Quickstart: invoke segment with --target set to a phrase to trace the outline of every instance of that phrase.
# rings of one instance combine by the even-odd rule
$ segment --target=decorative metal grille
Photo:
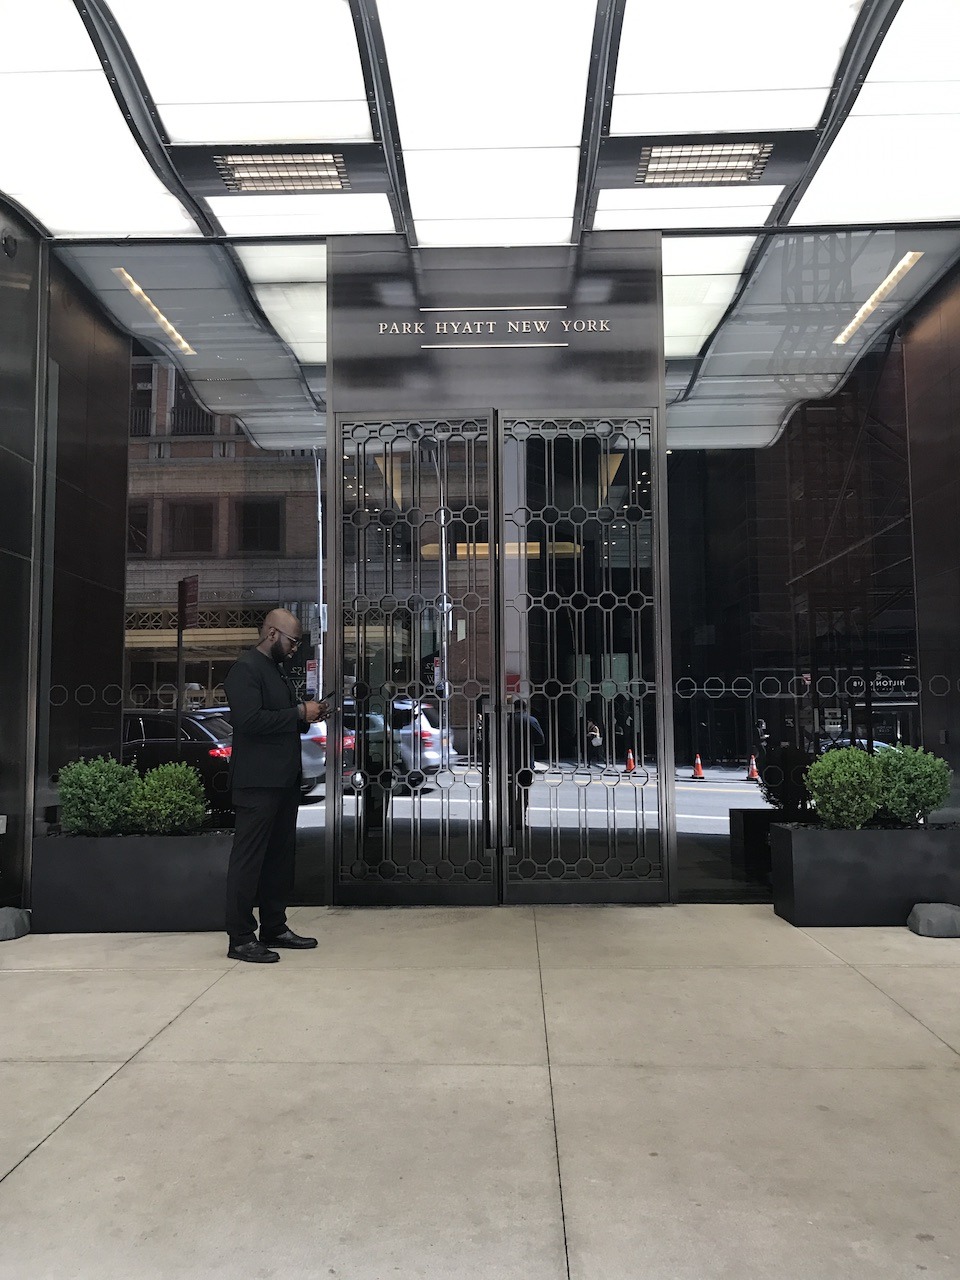
[[[341,423],[341,519],[342,645],[346,694],[339,746],[342,780],[341,835],[337,882],[373,900],[439,900],[477,900],[477,891],[522,900],[620,900],[665,877],[657,829],[652,511],[648,424],[634,419],[509,419],[497,441],[482,419]]]
[[[212,607],[200,609],[198,613],[198,627],[202,629],[259,629],[264,615],[264,609],[237,609]],[[154,631],[175,629],[177,625],[177,608],[161,608],[127,610],[126,625],[127,630]]]
[[[342,523],[345,661],[352,679],[342,727],[344,794],[341,881],[389,881],[395,884],[445,886],[492,884],[487,787],[481,770],[476,709],[479,698],[490,690],[491,666],[489,623],[491,584],[488,490],[488,423],[483,420],[355,423],[343,427]]]
[[[504,423],[503,496],[506,556],[503,589],[507,659],[503,698],[521,700],[527,708],[512,712],[507,737],[508,794],[513,800],[509,883],[655,880],[664,877],[656,830],[655,744],[656,740],[651,474],[648,425],[635,420],[601,419],[516,420]]]

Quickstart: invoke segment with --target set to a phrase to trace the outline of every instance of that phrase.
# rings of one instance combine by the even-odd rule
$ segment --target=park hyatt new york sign
[[[610,333],[612,322],[605,318],[570,318],[563,314],[567,309],[564,305],[526,307],[426,308],[421,310],[422,319],[375,322],[378,339],[421,338],[421,349],[488,349],[492,347],[563,347],[571,345],[580,335]]]
[[[608,412],[655,408],[663,402],[661,267],[659,232],[589,232],[578,245],[471,248],[410,248],[404,237],[331,237],[327,249],[329,315],[326,389],[334,420],[344,414],[443,416],[489,407],[506,412]]]

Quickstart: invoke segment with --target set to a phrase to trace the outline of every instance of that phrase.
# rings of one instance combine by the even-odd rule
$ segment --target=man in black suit
[[[282,665],[300,644],[301,623],[291,612],[277,609],[264,618],[258,645],[241,655],[224,680],[233,725],[231,783],[236,822],[227,878],[226,920],[230,958],[255,963],[274,963],[280,958],[275,948],[305,949],[317,946],[317,939],[298,936],[287,925],[285,913],[293,885],[297,813],[300,799],[301,759],[300,733],[326,713],[326,704],[314,700],[297,704],[295,693]],[[260,932],[258,941],[253,906],[259,904]]]

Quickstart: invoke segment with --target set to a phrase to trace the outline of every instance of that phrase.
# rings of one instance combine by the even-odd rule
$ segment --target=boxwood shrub
[[[908,747],[885,750],[873,756],[858,747],[829,750],[808,768],[805,778],[818,816],[825,826],[834,828],[889,827],[917,827],[926,822],[931,812],[944,804],[949,796],[951,771],[944,760],[923,750]]]
[[[99,756],[93,759],[81,759],[60,768],[58,779],[61,830],[66,834],[100,836],[124,834],[134,831],[134,811],[143,783],[133,765],[124,765],[112,758]]]
[[[149,770],[142,779],[133,765],[124,765],[108,756],[89,760],[81,759],[65,766],[59,771],[60,829],[66,835],[109,836],[132,834],[188,834],[199,830],[206,818],[206,803],[200,776],[194,768],[182,762],[165,764]]]
[[[199,830],[206,815],[206,805],[202,784],[197,770],[183,762],[161,764],[146,773],[141,790],[134,803],[133,818],[135,829],[144,833],[165,835],[188,834]]]
[[[881,777],[880,817],[888,825],[899,824],[914,827],[926,822],[930,812],[941,807],[949,796],[951,771],[943,759],[923,750],[905,747],[895,750],[885,751],[876,757]]]
[[[877,758],[856,747],[829,750],[806,769],[805,780],[818,816],[825,826],[832,828],[861,828],[873,818],[879,808],[882,789],[881,773]]]

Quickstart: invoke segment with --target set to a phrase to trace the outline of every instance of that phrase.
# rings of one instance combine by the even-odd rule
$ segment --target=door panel
[[[665,875],[659,840],[656,783],[656,695],[649,423],[637,420],[581,418],[535,419],[506,419],[503,426],[503,524],[502,587],[505,659],[499,688],[506,721],[507,860],[503,896],[512,901],[639,901],[665,898]]]
[[[494,856],[490,844],[489,785],[479,739],[478,706],[492,689],[492,634],[489,484],[490,420],[480,417],[455,421],[342,423],[343,636],[342,665],[347,703],[357,722],[354,768],[344,770],[339,863],[335,893],[338,901],[437,902],[496,902]]]
[[[335,902],[465,903],[665,900],[666,885],[657,824],[653,575],[648,424],[637,420],[503,418],[491,414],[454,420],[338,423],[344,476],[337,506],[341,551],[337,587],[343,607],[335,659],[344,681],[343,732],[327,736],[340,798],[334,809]]]

